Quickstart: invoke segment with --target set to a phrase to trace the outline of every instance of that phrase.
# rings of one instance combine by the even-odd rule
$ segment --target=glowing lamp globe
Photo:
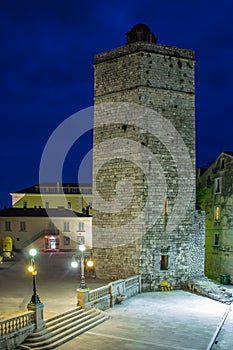
[[[79,248],[80,251],[83,252],[87,249],[86,248],[85,245],[80,245]]]
[[[37,255],[37,250],[34,248],[33,248],[29,250],[29,255],[33,257]]]
[[[78,262],[76,261],[72,261],[71,265],[73,269],[74,268],[77,268],[78,266]]]
[[[91,260],[90,260],[88,261],[87,262],[87,267],[92,268],[94,264],[95,263]]]

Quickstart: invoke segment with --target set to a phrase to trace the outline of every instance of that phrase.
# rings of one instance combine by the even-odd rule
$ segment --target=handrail
[[[40,237],[46,235],[59,235],[60,231],[57,229],[45,229],[37,233],[29,239],[23,242],[21,246],[21,249],[23,249]]]

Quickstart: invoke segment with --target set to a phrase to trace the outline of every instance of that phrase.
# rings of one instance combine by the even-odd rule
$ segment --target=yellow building
[[[56,183],[45,183],[38,185],[34,185],[25,189],[10,193],[12,200],[12,207],[15,208],[64,208],[69,209],[76,212],[83,213],[91,213],[92,201],[92,188],[91,184],[64,183],[62,184],[58,182]]]
[[[51,208],[47,209],[43,208],[7,208],[0,211],[0,234],[1,250],[3,250],[3,244],[5,237],[9,237],[12,239],[13,249],[17,251],[24,249],[32,244],[40,250],[45,251],[65,251],[76,250],[79,244],[85,244],[87,248],[92,249],[92,217],[89,215],[76,212],[68,209],[60,208]]]

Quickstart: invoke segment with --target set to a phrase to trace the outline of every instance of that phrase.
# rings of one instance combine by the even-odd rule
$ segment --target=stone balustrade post
[[[40,302],[41,303],[32,303],[30,302],[27,306],[28,311],[34,311],[35,313],[35,330],[38,331],[43,330],[41,329],[45,328],[44,315],[44,304]]]
[[[88,288],[84,289],[79,288],[78,290],[77,288],[77,306],[80,306],[85,309],[85,307],[86,309],[89,301],[88,299],[89,291],[89,289]]]

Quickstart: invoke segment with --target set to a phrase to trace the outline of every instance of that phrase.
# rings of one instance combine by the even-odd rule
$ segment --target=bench
[[[173,290],[173,286],[171,284],[169,280],[163,280],[165,281],[161,281],[159,285],[160,292],[161,291],[171,291]]]

